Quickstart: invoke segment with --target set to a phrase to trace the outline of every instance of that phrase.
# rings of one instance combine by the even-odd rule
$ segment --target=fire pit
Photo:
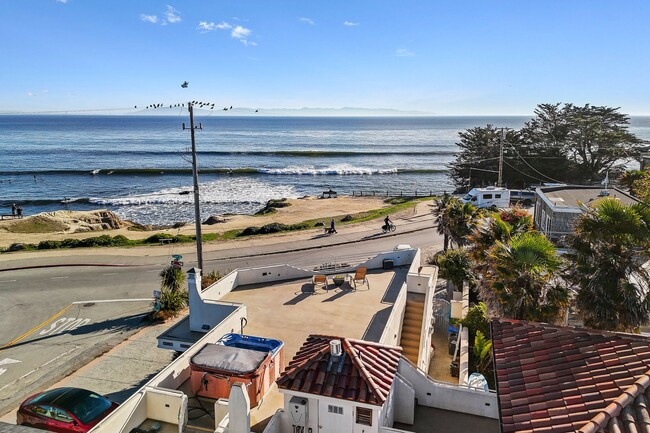
[[[332,280],[335,286],[339,287],[343,285],[346,280],[346,276],[344,275],[337,275],[333,277]]]

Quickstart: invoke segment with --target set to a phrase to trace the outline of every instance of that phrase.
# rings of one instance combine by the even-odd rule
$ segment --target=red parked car
[[[69,432],[78,433],[86,433],[100,421],[117,408],[118,404],[101,395],[84,389],[67,387],[49,390],[32,396],[26,399],[20,406],[17,413],[17,424],[29,426],[49,431],[65,433]]]

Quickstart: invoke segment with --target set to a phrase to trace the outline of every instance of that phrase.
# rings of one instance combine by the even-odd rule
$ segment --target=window
[[[343,407],[336,406],[332,405],[328,405],[328,411],[329,413],[333,413],[341,415],[343,414]]]
[[[492,195],[493,194],[483,194],[482,198],[485,199],[491,199],[493,198]]]
[[[497,199],[501,198],[501,194],[496,194],[494,195],[495,199]]]
[[[54,412],[53,417],[55,420],[68,423],[72,423],[73,419],[69,414],[62,410],[57,408],[54,408]]]
[[[356,423],[359,424],[370,426],[372,426],[372,410],[367,408],[357,407],[356,410]]]

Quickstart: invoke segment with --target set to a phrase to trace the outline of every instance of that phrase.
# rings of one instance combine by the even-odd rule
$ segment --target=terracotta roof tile
[[[277,381],[279,388],[355,401],[368,404],[381,405],[385,402],[393,382],[402,351],[401,347],[383,345],[367,341],[319,335],[310,335]],[[330,368],[331,357],[329,344],[331,340],[341,340],[344,356],[342,361],[333,360]],[[342,362],[339,373],[340,362]]]
[[[642,431],[643,420],[650,420],[647,400],[650,396],[650,339],[638,335],[604,332],[579,328],[560,327],[543,324],[504,320],[493,320],[492,325],[493,349],[502,431],[522,433],[562,432],[603,433]]]

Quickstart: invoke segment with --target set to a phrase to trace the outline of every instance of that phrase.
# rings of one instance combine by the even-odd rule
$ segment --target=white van
[[[510,204],[510,192],[507,188],[491,187],[487,187],[485,188],[474,188],[462,198],[462,203],[471,203],[480,208],[507,208]]]

